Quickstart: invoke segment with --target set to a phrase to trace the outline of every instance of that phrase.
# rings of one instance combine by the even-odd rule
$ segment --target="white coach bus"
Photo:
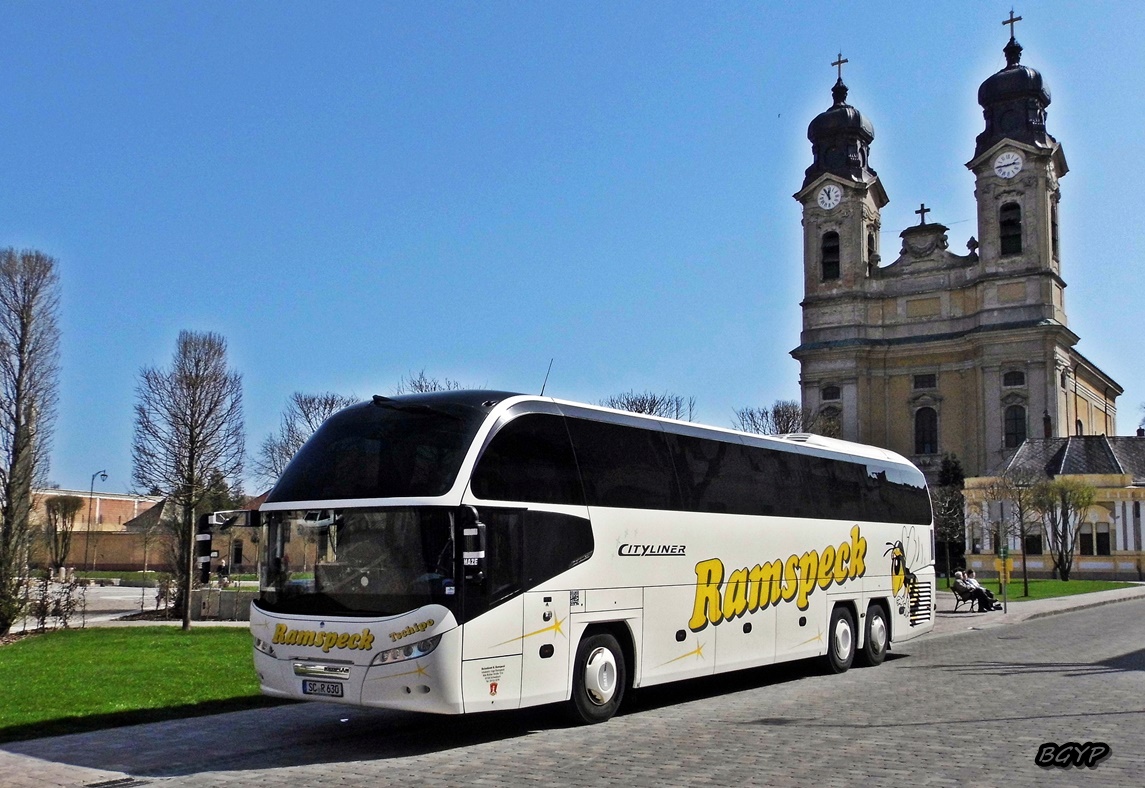
[[[332,415],[295,456],[261,508],[261,593],[250,610],[255,664],[263,693],[274,696],[453,714],[564,702],[579,721],[602,722],[615,713],[628,689],[790,660],[820,656],[829,670],[845,672],[855,660],[877,666],[892,645],[931,630],[934,617],[933,527],[924,475],[906,459],[881,449],[809,435],[764,437],[539,397],[487,391],[456,391],[389,398],[378,396]]]

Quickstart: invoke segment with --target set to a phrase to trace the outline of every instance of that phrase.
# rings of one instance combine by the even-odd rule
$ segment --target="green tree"
[[[45,537],[49,553],[49,561],[53,569],[57,571],[63,568],[70,550],[75,521],[85,502],[79,496],[64,495],[45,498],[45,510],[46,516]]]
[[[949,588],[952,568],[951,544],[965,542],[965,506],[964,487],[965,475],[959,459],[954,454],[946,454],[941,463],[936,485],[932,490],[932,500],[937,538],[942,541],[944,546],[947,583]]]
[[[159,489],[180,514],[174,545],[177,582],[176,608],[182,613],[183,629],[190,629],[190,598],[194,576],[195,514],[218,488],[218,479],[236,480],[241,476],[244,456],[244,435],[241,375],[228,367],[225,338],[212,332],[181,331],[170,368],[144,367],[137,382],[133,444],[133,479],[140,489]]]
[[[24,588],[31,530],[32,490],[42,484],[48,468],[51,430],[55,416],[59,367],[59,284],[55,259],[36,251],[7,249],[0,251],[0,635],[6,634],[23,612]]]
[[[1038,484],[1033,497],[1033,506],[1041,516],[1047,543],[1053,563],[1053,575],[1064,581],[1069,581],[1082,519],[1096,499],[1096,488],[1078,479],[1058,477]]]

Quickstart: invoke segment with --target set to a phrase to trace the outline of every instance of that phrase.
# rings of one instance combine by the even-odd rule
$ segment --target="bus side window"
[[[588,506],[669,510],[679,508],[680,496],[674,468],[666,437],[659,429],[644,429],[583,419],[571,418],[567,422],[583,480]]]
[[[548,414],[526,414],[515,419],[502,427],[492,439],[477,464],[471,482],[473,493],[481,499],[579,505],[584,505],[584,494],[567,430],[562,417]]]
[[[531,588],[561,573],[590,557],[594,549],[594,543],[591,525],[587,519],[564,514],[531,510],[526,512],[524,535],[525,539],[523,576],[527,588]]]

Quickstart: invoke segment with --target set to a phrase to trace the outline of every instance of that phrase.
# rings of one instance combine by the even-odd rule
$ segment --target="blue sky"
[[[976,229],[970,158],[982,123],[976,87],[1004,64],[1009,2],[933,2],[910,8],[891,2],[344,3],[43,3],[0,1],[0,246],[34,247],[58,259],[62,282],[62,374],[51,478],[65,488],[86,489],[94,472],[107,468],[103,491],[130,491],[132,411],[139,368],[169,363],[179,329],[213,330],[227,337],[233,366],[243,374],[248,449],[258,449],[293,391],[390,394],[402,376],[420,371],[475,386],[536,392],[554,358],[547,394],[589,402],[632,388],[695,396],[700,421],[728,427],[735,408],[798,397],[798,367],[788,354],[799,342],[802,279],[800,209],[792,197],[811,158],[806,124],[829,105],[836,53],[843,51],[850,101],[874,122],[872,161],[892,201],[883,211],[883,249],[898,250],[898,236],[924,201],[958,253]],[[1061,238],[1068,313],[1082,352],[1126,387],[1119,404],[1119,433],[1132,434],[1145,401],[1145,371],[1138,359],[1145,197],[1137,180],[1145,108],[1137,99],[1145,66],[1145,4],[1040,2],[1015,7],[1024,63],[1042,71],[1053,95],[1047,126],[1065,148],[1071,171],[1062,181]]]

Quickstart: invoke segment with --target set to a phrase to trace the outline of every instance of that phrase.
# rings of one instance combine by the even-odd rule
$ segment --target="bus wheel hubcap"
[[[850,627],[844,621],[840,621],[836,627],[835,636],[835,646],[837,656],[841,659],[845,659],[850,652],[852,641],[852,635]]]
[[[876,617],[872,623],[870,636],[872,641],[872,646],[876,652],[880,652],[885,648],[886,640],[886,626],[884,620],[880,617]]]
[[[610,701],[615,693],[617,676],[617,667],[615,658],[611,651],[602,647],[593,651],[586,662],[585,669],[585,686],[590,700],[597,705],[605,705]]]

